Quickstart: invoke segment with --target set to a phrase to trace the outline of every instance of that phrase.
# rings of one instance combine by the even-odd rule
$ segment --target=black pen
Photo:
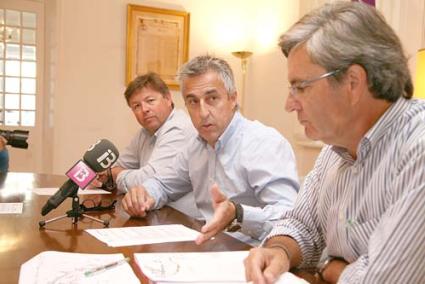
[[[126,258],[110,263],[84,272],[84,275],[87,277],[91,276],[99,272],[115,267],[123,263],[131,261],[129,257],[126,257]]]

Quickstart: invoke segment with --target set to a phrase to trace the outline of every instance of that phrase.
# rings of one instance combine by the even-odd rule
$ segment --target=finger
[[[206,241],[203,234],[201,234],[203,233],[199,234],[195,240],[195,242],[198,246],[199,245],[205,242]]]
[[[132,216],[136,216],[138,215],[138,211],[137,209],[138,207],[137,192],[134,187],[127,193],[126,197],[128,194],[128,199],[129,211],[130,211]]]
[[[216,183],[214,183],[211,188],[210,191],[211,196],[213,203],[213,204],[217,204],[226,200],[228,198],[224,194],[220,189]]]
[[[155,204],[155,200],[151,197],[149,195],[147,202],[147,206],[148,204],[147,210],[150,210]]]
[[[198,246],[199,245],[211,239],[215,234],[207,233],[208,234],[200,233],[196,239],[195,238],[195,242]]]
[[[139,205],[138,198],[137,188],[133,188],[129,190],[129,191],[126,195],[129,214],[132,216],[136,217],[140,215]]]
[[[134,195],[134,201],[135,199],[137,203],[134,207],[134,211],[136,212],[136,216],[143,217],[145,217],[147,209],[146,208],[146,191],[142,188],[138,187],[133,189]]]
[[[102,186],[102,182],[97,179],[95,179],[91,182],[90,186],[92,186],[89,188],[97,188]]]
[[[131,199],[129,197],[128,193],[127,193],[122,200],[122,206],[126,212],[130,215],[131,215],[130,206],[131,208]]]
[[[244,261],[245,267],[245,274],[247,281],[251,281],[254,283],[258,283],[262,284],[267,282],[263,275],[263,268],[265,265],[265,261],[264,256],[260,253],[262,253],[261,250],[253,249],[252,248],[248,256]]]
[[[265,279],[265,283],[275,283],[277,279],[280,274],[276,275],[269,271],[265,270],[263,273],[264,279]]]
[[[206,223],[203,227],[202,225],[201,232],[203,233],[207,233],[211,231],[218,231],[220,229],[219,222],[219,218],[216,217],[218,216],[214,216],[210,221],[206,222]]]
[[[145,217],[148,210],[153,207],[154,201],[143,187],[136,187],[131,189],[130,188],[129,194],[130,192],[132,203],[132,208],[130,208],[134,216],[141,217]]]
[[[278,256],[277,257],[275,253],[271,256],[268,266],[263,270],[264,279],[265,278],[267,283],[274,283],[282,273],[289,270],[289,264],[287,259],[283,259],[280,255]]]
[[[142,189],[143,193],[143,203],[141,204],[143,212],[144,211],[149,211],[152,207],[154,204],[153,199],[145,189]]]

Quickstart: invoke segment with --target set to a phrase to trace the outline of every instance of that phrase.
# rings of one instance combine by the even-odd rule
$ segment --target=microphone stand
[[[39,221],[39,227],[42,228],[47,224],[51,222],[57,221],[67,217],[72,218],[72,222],[73,224],[77,224],[80,217],[85,217],[89,219],[103,224],[105,228],[106,227],[109,227],[109,220],[104,220],[93,217],[83,213],[85,212],[82,208],[79,201],[78,190],[79,186],[75,186],[72,191],[69,195],[68,197],[72,198],[72,209],[66,212],[66,214],[47,220],[45,220]]]

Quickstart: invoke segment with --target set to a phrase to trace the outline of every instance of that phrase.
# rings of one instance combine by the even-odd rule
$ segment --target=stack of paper
[[[39,254],[23,264],[20,269],[19,284],[40,283],[104,283],[140,283],[129,264],[125,261],[119,262],[119,265],[110,265],[125,258],[122,254],[90,254],[68,253],[51,251],[47,251]]]
[[[112,247],[116,247],[138,245],[169,242],[194,241],[199,234],[199,232],[179,224],[174,224],[172,225],[144,226],[136,227],[111,228],[99,229],[87,229],[86,231],[94,237]]]
[[[243,261],[248,255],[248,251],[233,251],[228,252],[213,252],[191,253],[135,253],[135,260],[146,277],[157,283],[207,283],[211,284],[216,283],[247,283],[245,279],[245,270]],[[280,278],[277,283],[282,284],[307,284],[307,282],[288,272],[283,274]]]

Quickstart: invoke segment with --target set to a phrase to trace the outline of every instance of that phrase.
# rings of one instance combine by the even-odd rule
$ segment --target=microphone
[[[79,160],[66,174],[69,178],[59,189],[54,195],[50,197],[42,209],[41,214],[44,216],[54,209],[58,207],[66,198],[71,196],[77,192],[79,187],[83,189],[95,178],[97,172],[101,172],[111,167],[116,161],[118,159],[119,153],[116,147],[111,142],[106,139],[102,139],[90,146],[84,155],[83,160]]]

